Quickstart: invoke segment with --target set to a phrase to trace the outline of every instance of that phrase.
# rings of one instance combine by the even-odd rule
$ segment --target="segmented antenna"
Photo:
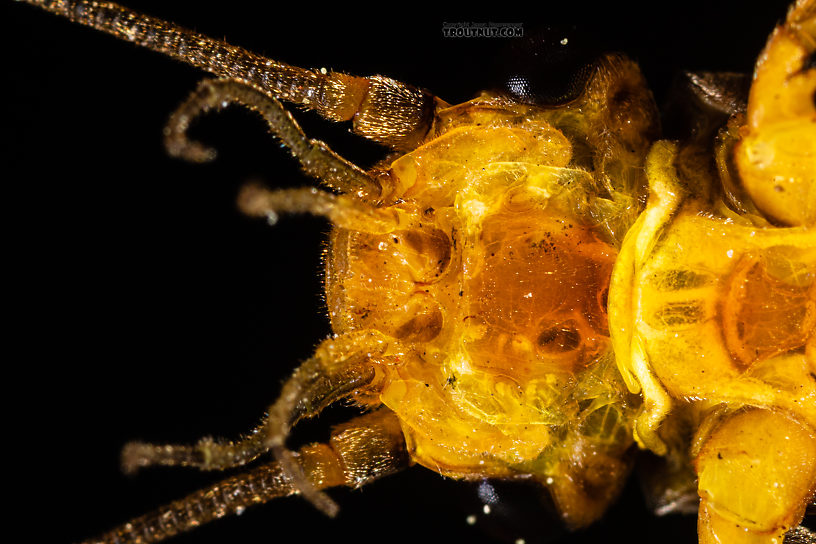
[[[164,54],[223,78],[240,81],[274,98],[298,104],[333,121],[346,121],[354,119],[354,131],[362,136],[395,148],[413,147],[429,132],[437,104],[445,104],[427,92],[383,76],[359,77],[326,70],[312,71],[273,60],[160,19],[140,14],[114,3],[82,0],[21,0],[78,23],[107,33],[116,37]]]
[[[347,120],[351,115],[344,115],[325,103],[327,96],[337,89],[325,89],[327,74],[314,72],[275,61],[160,19],[138,13],[111,2],[71,0],[23,0],[72,21],[107,33],[119,38],[174,58],[218,76],[238,80],[255,87],[270,95],[314,109],[333,120]],[[361,83],[366,79],[340,74],[349,79],[348,84]]]
[[[234,476],[165,506],[113,529],[97,538],[85,541],[81,544],[114,544],[129,543],[148,544],[158,542],[230,514],[241,513],[246,507],[267,502],[272,499],[297,493],[277,462],[272,462],[258,467],[247,473]]]

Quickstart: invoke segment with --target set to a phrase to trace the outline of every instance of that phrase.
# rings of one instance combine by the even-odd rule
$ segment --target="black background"
[[[53,542],[75,543],[217,479],[187,470],[148,470],[132,479],[119,474],[118,453],[126,441],[191,442],[204,435],[235,437],[252,426],[276,396],[280,382],[329,332],[321,294],[321,252],[328,223],[311,217],[285,217],[273,228],[241,216],[233,204],[238,189],[247,178],[262,178],[275,187],[311,184],[255,117],[238,110],[205,119],[193,133],[220,149],[215,164],[191,165],[165,157],[160,134],[167,117],[203,76],[197,70],[23,5],[3,4],[5,89],[13,95],[3,103],[3,130],[4,195],[6,292],[8,393],[24,392],[26,404],[9,409],[10,441],[21,446],[14,465],[30,469],[23,490],[40,521],[27,529]],[[294,65],[331,68],[361,75],[380,73],[427,88],[452,103],[468,99],[482,89],[502,60],[508,39],[443,39],[442,21],[522,22],[528,36],[550,25],[568,32],[573,43],[594,38],[639,60],[660,101],[678,69],[749,71],[769,32],[786,11],[785,1],[741,2],[690,1],[661,6],[537,2],[535,12],[518,5],[493,5],[480,12],[439,6],[388,5],[323,12],[314,5],[292,5],[300,14],[287,16],[270,2],[234,1],[215,7],[199,2],[133,2],[128,5]],[[464,518],[480,508],[473,488],[417,467],[358,491],[331,491],[342,507],[339,519],[328,520],[299,498],[278,501],[176,538],[178,544],[211,542],[260,543],[286,540],[379,542],[512,541],[521,533],[530,542],[695,542],[694,517],[653,518],[646,510],[635,483],[602,521],[586,531],[559,537],[538,529],[491,532],[482,522],[470,528]],[[348,157],[367,165],[378,157],[379,149],[310,114],[300,114],[304,129]],[[325,439],[327,423],[319,421],[302,432],[304,438]],[[540,526],[556,525],[541,514]]]

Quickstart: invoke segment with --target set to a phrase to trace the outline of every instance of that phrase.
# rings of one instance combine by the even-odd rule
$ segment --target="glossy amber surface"
[[[812,1],[802,0],[792,6],[786,23],[775,30],[759,60],[745,116],[735,115],[720,136],[720,151],[734,155],[719,162],[719,179],[728,180],[735,165],[747,199],[743,204],[724,206],[718,195],[699,190],[699,174],[688,175],[699,142],[656,142],[647,161],[650,194],[646,209],[626,236],[613,272],[610,294],[610,324],[617,361],[631,391],[642,394],[643,406],[635,422],[635,436],[641,446],[667,457],[665,479],[667,496],[683,487],[676,484],[677,459],[691,461],[700,499],[698,523],[700,542],[779,543],[790,528],[798,524],[816,488],[816,328],[816,232],[814,228],[816,153],[816,70],[812,62],[816,41],[816,7]],[[732,128],[744,121],[736,135]]]
[[[748,105],[747,122],[741,129],[741,138],[735,152],[735,161],[745,187],[760,209],[774,220],[786,225],[813,225],[816,221],[816,107],[813,94],[816,87],[816,73],[813,69],[814,37],[816,33],[816,9],[813,3],[799,0],[792,8],[786,23],[775,30],[758,61]]]
[[[601,64],[590,87],[578,102],[558,109],[523,106],[490,95],[440,112],[436,136],[392,163],[382,174],[396,189],[402,219],[399,229],[381,235],[338,229],[333,234],[327,270],[327,297],[335,333],[373,329],[397,341],[386,356],[376,359],[383,381],[380,400],[398,415],[414,461],[451,477],[533,477],[550,487],[567,522],[578,527],[598,517],[619,488],[630,466],[622,456],[632,443],[631,422],[636,404],[615,372],[606,311],[609,282],[625,222],[634,219],[632,205],[645,180],[639,172],[647,146],[642,131],[631,131],[632,122],[642,130],[653,130],[652,107],[638,112],[631,100],[609,101],[611,84],[635,87],[629,97],[649,96],[633,63],[613,56]],[[591,131],[600,116],[608,117],[610,107],[620,108],[619,132],[600,141]],[[614,171],[627,173],[624,187],[598,187]],[[614,156],[611,152],[631,139],[630,154]]]
[[[569,527],[581,528],[598,519],[620,491],[638,448],[659,456],[645,486],[659,512],[696,510],[701,543],[777,544],[799,524],[816,491],[816,23],[816,2],[798,0],[772,35],[758,62],[747,103],[725,95],[732,74],[705,74],[705,91],[730,104],[709,134],[695,129],[679,141],[662,141],[655,104],[637,65],[621,55],[605,55],[587,69],[584,89],[566,103],[542,106],[490,93],[458,105],[449,105],[429,92],[382,76],[361,77],[289,66],[108,3],[29,1],[52,11],[215,73],[221,80],[203,83],[172,117],[166,132],[170,152],[198,162],[213,157],[185,135],[196,116],[236,102],[260,114],[305,170],[333,191],[249,188],[241,195],[242,210],[275,221],[280,213],[311,212],[334,223],[326,253],[326,299],[333,332],[291,376],[259,428],[236,442],[203,439],[193,446],[130,444],[123,455],[126,469],[157,465],[192,466],[206,470],[235,468],[268,453],[275,459],[114,529],[94,542],[155,542],[271,498],[300,494],[331,516],[338,508],[320,489],[341,485],[356,487],[416,463],[453,479],[514,478],[540,483]],[[333,121],[352,121],[354,132],[391,148],[387,159],[367,172],[307,136],[278,100],[292,101]],[[334,429],[329,440],[290,451],[286,442],[293,426],[335,402],[349,399],[370,412]]]

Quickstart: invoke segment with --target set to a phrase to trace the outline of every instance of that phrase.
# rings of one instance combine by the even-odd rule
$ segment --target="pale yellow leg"
[[[700,544],[782,544],[786,532],[800,523],[809,500],[816,489],[816,430],[792,419],[784,413],[761,409],[750,409],[725,415],[722,420],[705,440],[695,464],[699,479],[698,490],[701,500],[699,509],[698,528]]]
[[[744,186],[758,208],[770,218],[786,225],[816,225],[816,181],[813,174],[816,168],[816,66],[813,59],[816,54],[816,0],[798,0],[789,14],[786,22],[775,30],[759,59],[749,98],[746,125],[740,128],[741,139],[734,148],[734,159]]]

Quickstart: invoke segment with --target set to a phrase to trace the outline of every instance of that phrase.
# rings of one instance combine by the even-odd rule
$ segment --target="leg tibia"
[[[785,532],[800,523],[807,503],[816,488],[816,433],[809,427],[791,419],[786,415],[768,410],[753,409],[729,415],[715,428],[704,444],[696,460],[701,501],[698,527],[701,543],[758,544],[782,543]]]

